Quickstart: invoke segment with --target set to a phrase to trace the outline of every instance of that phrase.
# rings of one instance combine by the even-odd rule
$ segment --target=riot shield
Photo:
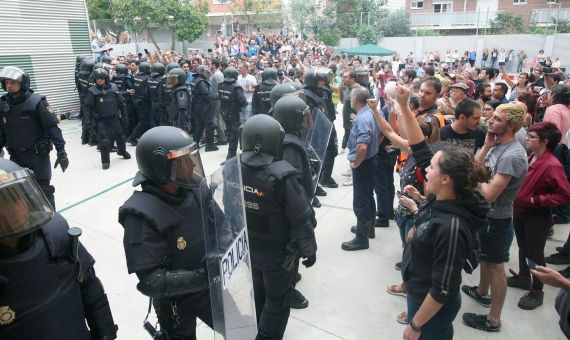
[[[322,110],[318,108],[313,108],[312,113],[314,125],[313,129],[308,131],[305,139],[308,146],[308,154],[313,174],[313,194],[315,192],[318,182],[323,162],[328,145],[333,126],[332,122],[327,118]]]
[[[223,166],[211,175],[211,180],[206,199],[201,201],[211,203],[203,206],[205,243],[207,255],[207,262],[215,339],[233,340],[254,339],[257,333],[256,316],[249,248],[249,242],[247,233],[240,162],[238,156],[226,161]]]

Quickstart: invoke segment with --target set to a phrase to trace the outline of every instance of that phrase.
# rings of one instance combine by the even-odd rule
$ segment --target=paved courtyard
[[[311,302],[305,310],[292,310],[285,338],[291,340],[329,340],[339,339],[358,340],[401,339],[404,327],[396,322],[396,315],[405,309],[405,298],[386,294],[386,286],[401,282],[400,272],[394,269],[394,265],[401,257],[401,244],[395,223],[391,220],[389,229],[376,229],[376,239],[370,241],[370,250],[354,252],[341,251],[341,243],[352,238],[349,227],[356,222],[352,209],[352,187],[341,186],[337,189],[326,189],[329,195],[320,199],[324,207],[316,209],[318,221],[317,234],[318,249],[316,265],[309,269],[301,269],[303,278],[297,286]],[[64,175],[59,168],[54,171],[57,207],[70,224],[83,229],[81,240],[97,261],[95,268],[107,291],[115,320],[119,327],[118,339],[150,339],[141,326],[147,310],[148,300],[136,290],[137,276],[127,274],[122,242],[123,230],[117,220],[118,207],[128,198],[134,189],[130,184],[136,171],[135,147],[127,147],[134,159],[124,160],[115,154],[111,154],[111,169],[102,171],[99,155],[95,147],[81,146],[80,141],[80,127],[78,121],[63,121],[61,125],[67,144],[70,166]],[[565,339],[558,326],[558,316],[553,306],[557,289],[545,287],[544,305],[533,311],[524,311],[515,306],[524,292],[517,289],[509,288],[503,314],[503,327],[500,333],[490,334],[470,329],[462,324],[461,317],[462,312],[485,312],[486,310],[464,295],[461,311],[454,323],[456,339],[518,339]],[[221,146],[221,151],[201,154],[207,174],[212,173],[225,157],[227,149]],[[555,226],[555,234],[546,244],[546,254],[550,254],[566,240],[570,225]],[[338,155],[333,176],[340,185],[344,179],[340,174],[347,166],[345,155]],[[507,268],[516,269],[518,261],[516,242],[514,240]],[[213,332],[203,324],[199,326],[198,339],[214,339]],[[463,283],[476,285],[479,272],[475,275],[463,275]],[[342,131],[340,118],[337,122],[337,131]]]

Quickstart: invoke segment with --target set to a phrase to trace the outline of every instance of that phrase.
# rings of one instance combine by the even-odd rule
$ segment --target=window
[[[416,1],[412,0],[411,3],[411,8],[414,9],[419,9],[423,8],[423,5],[424,1]]]
[[[453,3],[449,2],[451,3],[434,3],[433,6],[433,12],[436,13],[445,13],[452,12],[452,7]]]
[[[513,0],[513,4],[526,4],[527,2],[527,0]]]
[[[558,2],[558,0],[547,0],[547,3],[550,4],[557,4]]]

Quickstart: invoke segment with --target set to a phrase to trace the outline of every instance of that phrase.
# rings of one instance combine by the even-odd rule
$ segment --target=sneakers
[[[349,167],[346,171],[341,173],[341,175],[347,177],[351,177],[352,175],[352,169],[350,168]]]
[[[491,300],[490,298],[484,297],[478,294],[476,290],[478,286],[473,286],[463,285],[460,289],[466,294],[474,299],[480,304],[484,307],[489,308],[491,307]]]
[[[509,269],[510,273],[514,275],[507,278],[507,284],[509,287],[518,288],[526,290],[529,290],[531,286],[532,282],[530,277],[521,276],[516,273],[511,269]]]
[[[341,184],[344,186],[352,186],[353,184],[353,183],[352,179],[348,179]]]
[[[532,310],[542,305],[543,303],[543,299],[544,293],[541,291],[535,291],[531,290],[531,291],[522,296],[518,303],[518,307],[524,310]]]
[[[338,188],[338,184],[333,179],[329,177],[330,178],[323,179],[320,181],[320,185],[324,187],[333,188]]]
[[[463,322],[468,326],[472,328],[489,332],[496,332],[500,331],[501,326],[500,324],[496,326],[491,324],[491,322],[487,319],[487,315],[481,314],[467,313],[463,313]]]
[[[558,264],[556,265],[565,264],[570,264],[570,256],[567,255],[562,253],[556,253],[554,254],[549,256],[545,258],[545,262],[549,264]]]
[[[326,190],[325,192],[322,188],[323,187],[317,186],[315,193],[316,196],[327,196]]]
[[[293,300],[291,304],[291,308],[296,309],[304,309],[308,307],[309,303],[302,293],[295,289],[294,292]]]

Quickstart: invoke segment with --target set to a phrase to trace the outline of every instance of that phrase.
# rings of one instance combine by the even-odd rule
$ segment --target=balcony
[[[410,14],[410,19],[412,28],[435,29],[475,29],[488,28],[490,20],[494,20],[498,12],[494,11],[492,12],[482,11],[480,12],[463,12],[441,13],[424,13]]]
[[[532,11],[532,20],[539,26],[543,26],[548,23],[552,23],[552,18],[570,21],[570,8],[554,8],[552,9],[538,9]]]

